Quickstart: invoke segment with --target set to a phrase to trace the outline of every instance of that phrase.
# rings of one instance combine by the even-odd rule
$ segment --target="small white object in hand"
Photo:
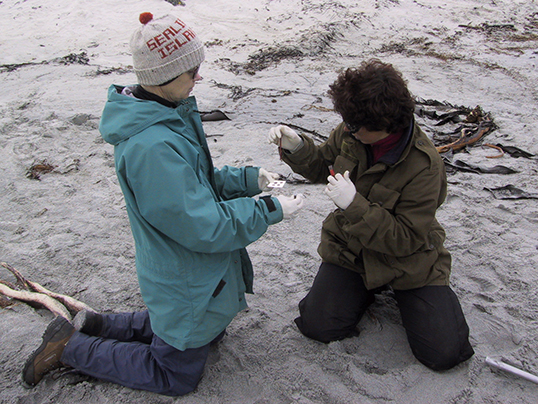
[[[266,186],[269,188],[283,188],[286,183],[286,181],[282,180],[279,180],[271,182]]]

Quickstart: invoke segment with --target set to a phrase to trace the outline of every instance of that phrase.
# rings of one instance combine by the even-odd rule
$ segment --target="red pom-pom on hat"
[[[145,12],[140,14],[139,19],[140,22],[145,25],[153,19],[153,17],[152,13],[148,12]]]

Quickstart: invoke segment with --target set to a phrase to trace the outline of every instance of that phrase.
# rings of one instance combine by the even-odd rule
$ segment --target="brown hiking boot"
[[[43,336],[41,345],[31,355],[25,364],[22,375],[23,380],[28,386],[33,387],[42,379],[44,375],[50,371],[58,368],[62,365],[60,361],[61,356],[65,347],[75,330],[75,329],[65,318],[58,316],[49,324]]]

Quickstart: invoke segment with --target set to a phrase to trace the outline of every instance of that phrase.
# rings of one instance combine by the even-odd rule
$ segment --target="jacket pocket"
[[[379,287],[389,284],[396,278],[400,277],[402,275],[402,271],[394,267],[394,262],[391,257],[379,252],[366,249],[363,252],[363,256],[365,271],[365,284],[368,290],[372,290]]]
[[[427,284],[434,266],[439,256],[439,251],[435,248],[431,249],[430,246],[424,246],[424,248],[409,256],[405,257],[388,257],[392,267],[402,273],[402,275],[394,280],[393,286],[398,289],[409,289],[421,287]]]
[[[226,280],[225,282],[222,278],[221,280],[214,291],[212,295],[213,298],[215,298],[219,295],[226,284]]]
[[[370,191],[367,199],[372,203],[377,204],[382,207],[388,210],[393,210],[398,201],[400,197],[400,193],[394,190],[387,188],[379,183],[375,183],[372,187]]]
[[[324,221],[321,238],[321,242],[318,248],[318,252],[324,262],[333,264],[356,270],[358,266],[357,261],[360,250],[356,253],[348,248],[348,243],[350,238],[348,234],[341,230],[342,222],[346,220],[343,215],[338,213],[331,212]]]

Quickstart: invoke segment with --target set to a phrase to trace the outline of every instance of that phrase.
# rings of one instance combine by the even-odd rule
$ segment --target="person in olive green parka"
[[[436,211],[446,198],[447,182],[444,164],[433,144],[414,121],[414,101],[401,74],[392,65],[373,59],[363,63],[358,69],[346,69],[331,86],[329,93],[343,122],[334,129],[327,141],[318,146],[309,138],[283,125],[271,128],[268,141],[280,145],[284,161],[296,172],[316,183],[328,183],[325,192],[334,202],[337,208],[324,220],[319,248],[322,263],[309,293],[299,304],[300,316],[295,320],[301,332],[312,339],[328,342],[356,335],[356,326],[367,308],[374,300],[375,293],[388,288],[393,289],[412,351],[419,361],[435,370],[448,369],[470,358],[474,352],[468,341],[469,331],[457,297],[449,286],[451,256],[444,246],[445,231],[436,219]]]

